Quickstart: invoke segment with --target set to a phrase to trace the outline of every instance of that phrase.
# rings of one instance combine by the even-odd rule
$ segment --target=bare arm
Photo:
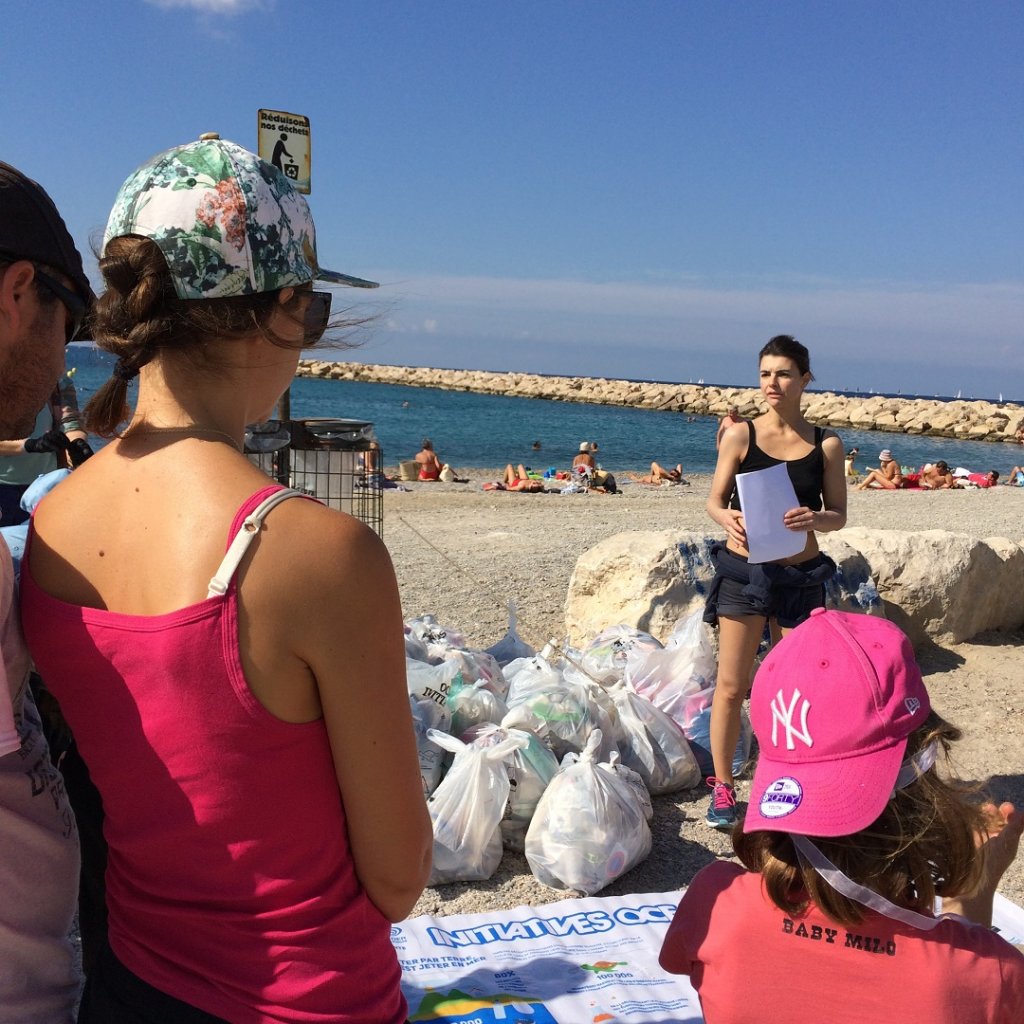
[[[711,518],[726,531],[727,537],[740,547],[746,548],[746,538],[741,511],[729,508],[729,502],[734,488],[736,475],[747,448],[750,429],[743,423],[728,428],[723,435],[706,508]]]
[[[847,522],[847,489],[845,483],[845,458],[841,440],[836,434],[829,432],[824,438],[822,444],[824,467],[822,487],[823,507],[819,512],[805,508],[799,508],[787,512],[784,518],[786,525],[791,529],[819,532],[831,532],[841,529]]]
[[[432,830],[423,793],[406,684],[402,616],[391,560],[382,542],[369,529],[347,516],[318,515],[317,558],[304,564],[304,601],[292,602],[296,653],[306,662],[315,677],[345,811],[356,873],[375,906],[392,922],[407,917],[429,877],[432,846]]]

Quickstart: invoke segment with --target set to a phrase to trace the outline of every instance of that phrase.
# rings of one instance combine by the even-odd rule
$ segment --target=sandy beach
[[[703,508],[710,478],[692,477],[688,486],[655,488],[631,484],[616,496],[482,492],[480,483],[501,476],[496,470],[467,472],[468,484],[411,483],[407,492],[385,491],[384,538],[394,560],[406,618],[427,612],[464,633],[472,646],[487,647],[505,633],[508,599],[517,602],[522,638],[537,646],[564,633],[563,604],[578,554],[610,535],[631,530],[687,529],[715,534]],[[989,780],[994,795],[1024,804],[1024,632],[985,634],[960,645],[934,646],[920,657],[933,703],[941,714],[964,729],[965,738],[957,747],[959,773],[972,782]],[[983,538],[1000,536],[1024,543],[1024,489],[1003,486],[986,491],[850,493],[849,525],[880,529],[942,529]],[[686,885],[700,866],[731,853],[730,840],[705,826],[706,789],[655,798],[654,845],[649,859],[605,890],[607,894],[671,890]],[[534,879],[523,856],[506,852],[496,876],[485,882],[453,884],[426,889],[413,913],[458,913],[551,902],[572,894],[546,888]],[[1006,874],[1001,891],[1019,905],[1024,905],[1024,856]]]

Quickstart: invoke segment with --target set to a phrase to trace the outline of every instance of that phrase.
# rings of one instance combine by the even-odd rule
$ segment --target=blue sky
[[[312,203],[322,264],[382,281],[380,292],[344,294],[381,315],[358,356],[367,361],[754,384],[757,350],[773,333],[792,333],[808,345],[820,387],[1024,398],[1024,7],[1017,0],[804,2],[422,2],[323,0],[54,0],[7,5],[0,51],[6,159],[39,179],[53,195],[83,249],[101,232],[118,185],[143,159],[210,129],[254,149],[258,107],[305,113],[312,120]]]

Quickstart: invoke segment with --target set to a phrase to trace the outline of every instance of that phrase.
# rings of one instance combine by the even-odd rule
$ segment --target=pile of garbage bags
[[[603,631],[584,650],[549,645],[538,653],[518,636],[512,606],[507,634],[487,651],[469,649],[462,635],[426,614],[406,624],[407,679],[419,753],[421,777],[434,829],[433,869],[429,884],[487,879],[497,870],[504,848],[524,853],[533,873],[542,884],[592,895],[641,862],[651,850],[652,796],[696,787],[712,771],[708,735],[715,666],[710,636],[699,612],[680,621],[666,644],[635,628],[618,624]],[[745,717],[732,768],[739,775],[750,756],[750,721]]]

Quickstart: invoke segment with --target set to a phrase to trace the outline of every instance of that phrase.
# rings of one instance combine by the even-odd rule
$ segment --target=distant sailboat
[[[962,392],[959,388],[958,390],[955,397],[958,400],[962,398]]]

